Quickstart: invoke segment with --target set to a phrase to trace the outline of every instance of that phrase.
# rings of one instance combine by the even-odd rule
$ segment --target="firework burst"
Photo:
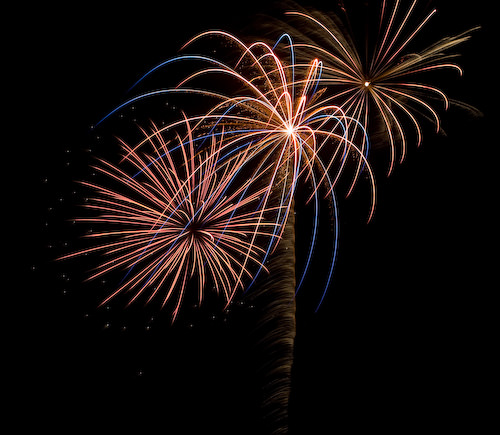
[[[185,93],[221,100],[203,115],[190,117],[189,121],[195,124],[194,130],[211,130],[206,136],[200,135],[194,140],[199,143],[212,134],[219,135],[222,127],[226,136],[222,152],[225,157],[235,155],[244,149],[248,160],[274,161],[273,166],[277,169],[287,166],[291,182],[286,188],[294,190],[299,177],[304,174],[309,180],[315,168],[321,173],[319,182],[315,187],[315,192],[321,183],[328,184],[327,172],[332,182],[328,187],[328,194],[332,191],[336,182],[346,167],[346,159],[348,155],[354,156],[368,172],[374,193],[374,180],[367,160],[368,150],[368,138],[361,123],[347,114],[339,105],[331,104],[332,98],[322,98],[324,89],[318,89],[324,67],[322,62],[316,58],[307,63],[295,63],[294,43],[288,34],[282,35],[273,47],[263,42],[257,42],[247,45],[230,33],[222,31],[207,31],[193,38],[184,45],[183,49],[204,38],[219,37],[228,45],[234,45],[242,53],[234,65],[206,56],[183,55],[166,61],[150,70],[137,81],[132,88],[151,74],[161,68],[176,62],[196,60],[211,64],[209,68],[202,68],[186,77],[175,87],[144,93],[130,99],[109,113],[100,122],[124,107],[142,99],[161,95]],[[240,87],[235,95],[230,95],[219,89],[213,90],[186,87],[187,83],[195,79],[218,74],[224,79],[217,82],[226,85],[232,81]],[[289,40],[290,62],[286,62],[276,54],[276,47],[285,40]],[[162,127],[160,131],[169,131],[185,121],[180,120]],[[302,67],[307,69],[297,77],[296,70]],[[148,141],[144,140],[137,145],[134,151]],[[359,176],[358,170],[353,179],[353,185]],[[370,217],[375,204],[373,199]]]
[[[331,98],[349,115],[363,125],[368,126],[370,120],[377,116],[381,119],[384,131],[390,147],[390,162],[388,173],[391,173],[398,158],[397,145],[399,145],[399,162],[404,161],[407,151],[407,135],[402,117],[408,119],[416,133],[417,146],[422,140],[422,130],[416,115],[422,115],[435,123],[436,131],[440,131],[440,120],[433,101],[441,99],[444,110],[448,108],[450,102],[444,92],[437,87],[413,79],[418,75],[436,70],[451,69],[462,75],[462,69],[452,60],[458,56],[449,51],[470,38],[470,31],[451,37],[446,37],[417,53],[407,52],[409,44],[422,30],[436,12],[435,8],[413,27],[410,25],[418,0],[413,1],[407,10],[401,11],[401,0],[396,0],[391,8],[385,0],[381,4],[377,43],[372,47],[366,47],[366,60],[357,48],[356,44],[337,17],[317,12],[306,13],[302,11],[286,12],[289,16],[300,20],[301,24],[294,27],[285,24],[287,31],[301,38],[304,42],[295,45],[297,51],[308,56],[319,56],[324,60],[322,82],[336,91]]]
[[[284,215],[277,217],[276,222],[282,230],[287,221],[296,187],[300,179],[311,184],[312,192],[309,201],[314,200],[316,212],[311,246],[304,272],[298,284],[299,289],[310,261],[317,231],[318,191],[321,185],[325,187],[325,197],[330,197],[335,213],[334,220],[337,225],[335,196],[334,187],[347,166],[348,157],[352,157],[360,163],[350,183],[352,189],[364,168],[371,183],[373,201],[368,220],[372,216],[375,204],[375,183],[371,169],[367,162],[368,140],[363,127],[358,121],[347,115],[339,106],[329,103],[322,98],[323,93],[318,87],[323,67],[322,62],[316,58],[305,64],[296,63],[294,49],[290,36],[284,33],[272,47],[262,41],[247,45],[231,34],[211,31],[202,34],[189,41],[186,46],[203,37],[218,36],[236,45],[242,53],[233,67],[228,66],[203,69],[186,78],[181,86],[198,76],[215,73],[234,78],[241,87],[237,96],[227,96],[208,113],[205,119],[216,120],[211,124],[224,126],[226,133],[225,153],[229,155],[242,148],[247,154],[247,163],[255,160],[256,174],[260,173],[260,167],[269,162],[272,168],[264,203],[273,195],[277,196],[285,210]],[[289,64],[284,61],[285,56],[278,57],[276,51],[282,41],[289,42]],[[337,250],[335,228],[332,264],[325,289],[329,284]],[[301,67],[306,68],[302,74],[296,74],[296,70]],[[357,141],[363,143],[361,147],[357,145]]]
[[[168,142],[156,127],[145,137],[153,153],[147,154],[144,148],[137,152],[122,141],[123,152],[130,171],[102,160],[96,168],[118,187],[110,188],[84,182],[97,195],[85,205],[99,216],[79,220],[104,225],[109,229],[89,234],[90,238],[104,241],[88,249],[63,257],[68,258],[91,252],[102,252],[107,258],[93,272],[89,279],[96,278],[115,270],[121,270],[124,275],[116,290],[104,300],[103,304],[123,291],[131,294],[130,303],[144,295],[148,302],[157,296],[162,298],[162,306],[176,297],[173,319],[177,316],[188,282],[194,280],[201,304],[207,283],[228,302],[239,287],[243,288],[243,278],[252,278],[252,268],[265,268],[262,262],[264,251],[257,246],[256,240],[273,238],[273,224],[262,221],[262,215],[269,211],[255,206],[264,189],[257,188],[258,177],[243,182],[239,176],[245,153],[230,161],[220,164],[220,141],[212,136],[210,144],[203,152],[195,153],[191,130],[188,125],[188,142],[177,136],[177,142]]]
[[[220,144],[221,161],[241,160],[241,153],[245,155],[245,166],[252,168],[252,179],[264,176],[268,183],[261,204],[264,210],[276,197],[279,205],[274,220],[279,236],[284,231],[299,180],[310,183],[312,191],[308,201],[313,201],[317,212],[319,201],[319,188],[324,187],[325,197],[329,197],[335,211],[335,231],[332,264],[325,289],[329,286],[336,254],[336,203],[334,189],[339,179],[348,166],[349,157],[357,161],[357,168],[352,177],[351,190],[364,170],[371,184],[372,202],[368,220],[370,220],[375,207],[375,183],[372,171],[368,163],[368,139],[363,126],[355,119],[347,115],[341,107],[324,100],[322,90],[318,88],[323,67],[322,62],[315,58],[304,64],[296,63],[294,49],[290,36],[286,34],[279,38],[274,47],[262,42],[257,42],[247,45],[232,34],[222,31],[207,31],[193,38],[185,44],[185,48],[207,38],[220,38],[224,45],[235,47],[239,55],[232,64],[208,57],[185,55],[164,62],[146,73],[140,81],[158,69],[176,62],[197,60],[209,65],[200,68],[187,76],[175,87],[145,93],[131,99],[118,107],[112,113],[135,101],[154,96],[178,93],[193,94],[219,100],[205,114],[188,118],[198,133],[195,141],[198,147],[203,147],[203,142],[213,135],[218,137],[224,133],[224,139]],[[189,87],[192,82],[203,79],[210,84],[209,76],[220,77],[214,81],[219,87],[222,82],[226,90]],[[309,264],[317,235],[318,217],[316,213],[310,250],[304,272],[304,277]],[[288,64],[275,53],[288,42]],[[161,127],[161,133],[176,128],[182,120]],[[143,141],[129,152],[134,152],[147,142]],[[300,67],[305,67],[304,74],[295,74]],[[226,93],[231,86],[237,90],[232,93]],[[266,256],[271,250],[270,244],[266,250]]]

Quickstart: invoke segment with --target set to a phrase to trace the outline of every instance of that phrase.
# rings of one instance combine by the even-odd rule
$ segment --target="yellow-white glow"
[[[295,130],[293,126],[288,126],[286,129],[287,134],[290,136],[294,134]]]
[[[365,87],[367,87],[371,84],[370,83],[369,81],[365,81],[364,84]]]

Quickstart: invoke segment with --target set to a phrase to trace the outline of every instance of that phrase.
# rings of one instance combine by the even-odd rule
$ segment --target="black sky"
[[[14,64],[18,120],[11,149],[18,169],[5,187],[16,186],[14,202],[6,210],[9,222],[14,221],[14,282],[8,290],[17,302],[3,306],[14,318],[7,332],[14,346],[6,355],[15,368],[5,379],[15,377],[15,388],[8,392],[20,424],[65,433],[104,426],[112,434],[133,426],[142,434],[159,425],[168,433],[256,433],[259,393],[255,389],[252,347],[242,325],[252,309],[244,304],[234,306],[228,315],[209,305],[199,310],[189,309],[172,328],[162,312],[150,307],[96,309],[102,288],[82,286],[83,265],[56,263],[52,259],[71,248],[78,231],[70,221],[82,194],[73,182],[86,174],[91,154],[110,152],[99,132],[89,127],[124,99],[127,88],[146,70],[176,53],[183,42],[201,30],[223,28],[239,34],[257,13],[272,10],[268,3],[258,0],[241,9],[240,3],[225,1],[152,5],[137,2],[113,7],[83,3],[62,8],[58,2],[13,12],[26,36],[18,39]],[[479,24],[484,27],[461,50],[464,77],[447,75],[442,87],[453,97],[477,106],[485,115],[476,119],[457,109],[442,114],[446,136],[434,134],[428,125],[421,148],[411,148],[408,158],[387,180],[382,155],[377,167],[378,203],[374,221],[366,226],[367,198],[361,191],[339,203],[341,222],[338,261],[331,290],[318,313],[313,313],[320,291],[316,268],[298,299],[298,329],[291,409],[293,433],[344,433],[342,427],[392,430],[402,433],[415,427],[426,428],[433,422],[442,428],[470,426],[473,434],[492,406],[482,398],[490,386],[491,304],[498,285],[487,278],[496,262],[494,215],[495,150],[498,140],[494,134],[495,40],[489,17],[493,11],[487,2],[436,2],[439,11],[424,37],[429,40],[462,31]]]

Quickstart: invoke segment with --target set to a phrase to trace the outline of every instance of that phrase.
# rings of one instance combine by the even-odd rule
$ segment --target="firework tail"
[[[280,242],[266,264],[269,272],[264,275],[256,287],[248,292],[248,301],[255,306],[256,311],[254,327],[251,334],[256,347],[257,363],[259,370],[261,397],[261,405],[263,433],[273,435],[279,435],[288,433],[288,407],[291,389],[291,377],[294,354],[294,342],[296,333],[295,302],[296,279],[295,272],[295,228],[294,201],[292,200],[290,211]]]

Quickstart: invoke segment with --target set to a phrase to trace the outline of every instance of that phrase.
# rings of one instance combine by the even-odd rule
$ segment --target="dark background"
[[[5,182],[6,191],[15,193],[5,208],[9,240],[14,238],[6,274],[14,278],[7,291],[15,297],[15,303],[3,305],[9,316],[6,358],[13,367],[5,372],[5,382],[15,382],[7,392],[18,425],[59,433],[103,429],[114,433],[134,427],[139,434],[155,428],[165,433],[259,433],[259,393],[252,345],[245,322],[252,308],[242,301],[223,313],[220,301],[209,301],[200,309],[187,307],[174,326],[158,307],[96,307],[110,283],[82,284],[86,263],[59,263],[53,259],[77,246],[80,230],[71,222],[84,195],[74,181],[85,177],[93,155],[109,155],[117,148],[111,134],[90,127],[125,98],[128,87],[149,68],[172,56],[187,39],[203,29],[223,28],[239,34],[258,13],[274,10],[265,2],[214,2],[147,5],[143,2],[111,5],[49,3],[11,12],[21,30],[13,48],[12,78],[3,84],[15,92],[13,110],[17,123],[11,125],[14,172]],[[396,430],[469,427],[475,434],[493,407],[484,397],[491,387],[492,299],[499,285],[487,277],[496,263],[496,229],[493,225],[496,173],[493,98],[497,68],[493,30],[490,24],[491,2],[428,2],[440,11],[426,28],[425,41],[455,34],[479,24],[484,27],[460,48],[464,77],[445,72],[442,87],[450,96],[476,106],[485,115],[477,119],[455,108],[441,114],[446,136],[437,134],[427,125],[421,148],[410,145],[409,158],[386,179],[387,155],[375,153],[378,199],[375,219],[367,226],[368,199],[361,187],[350,199],[339,199],[340,227],[339,256],[331,289],[318,313],[313,312],[321,292],[321,254],[298,298],[296,350],[290,413],[292,433],[351,433],[363,429]],[[307,244],[307,209],[297,209],[298,258]],[[325,10],[336,2],[315,2]]]

